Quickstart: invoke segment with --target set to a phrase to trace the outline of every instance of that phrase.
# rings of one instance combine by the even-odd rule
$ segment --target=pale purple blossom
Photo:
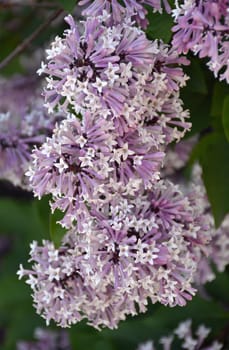
[[[35,149],[32,156],[33,160],[33,164],[27,173],[30,177],[30,183],[36,196],[40,197],[47,193],[51,193],[53,197],[53,210],[57,207],[66,213],[66,217],[63,224],[68,227],[73,220],[77,219],[84,207],[84,203],[94,198],[94,192],[98,186],[104,184],[109,178],[114,170],[111,159],[114,146],[116,146],[115,136],[112,124],[108,122],[99,116],[94,119],[88,111],[84,116],[82,122],[72,114],[60,124],[54,131],[52,138],[48,138],[46,142],[42,145],[40,149]]]
[[[52,319],[64,328],[87,317],[89,323],[97,328],[105,327],[116,328],[120,320],[124,320],[128,314],[134,315],[137,313],[136,304],[140,312],[146,312],[149,298],[153,303],[159,302],[165,305],[173,306],[177,305],[184,306],[197,291],[191,286],[200,258],[209,239],[207,234],[208,224],[200,208],[195,205],[193,198],[184,197],[178,187],[169,182],[159,182],[149,191],[140,190],[137,195],[126,195],[117,191],[111,199],[99,207],[92,204],[85,213],[85,220],[71,229],[64,237],[62,245],[57,250],[52,243],[45,241],[41,247],[35,241],[31,246],[31,260],[33,264],[31,270],[25,270],[21,265],[18,273],[19,277],[27,276],[27,282],[33,290],[33,299],[37,312],[45,318],[47,323]],[[199,197],[197,192],[195,198]]]
[[[199,286],[211,281],[216,278],[215,271],[223,272],[229,264],[229,217],[227,214],[226,216],[219,227],[220,228],[215,229],[214,221],[213,217],[211,213],[210,204],[207,197],[205,188],[201,178],[202,172],[201,167],[196,164],[193,169],[192,178],[193,183],[199,188],[199,192],[202,192],[202,197],[203,199],[201,203],[204,211],[208,213],[209,219],[210,228],[209,233],[211,237],[211,242],[207,248],[206,246],[206,256],[201,258],[199,265],[196,275],[195,280]]]
[[[82,121],[70,114],[53,132],[53,136],[47,139],[40,148],[35,148],[32,155],[33,161],[27,173],[31,187],[35,195],[40,198],[46,194],[52,194],[52,211],[57,208],[66,213],[61,223],[66,227],[70,227],[75,220],[81,221],[80,217],[85,209],[85,205],[95,204],[99,206],[105,201],[110,199],[120,186],[125,190],[129,187],[135,187],[135,193],[142,186],[146,189],[151,188],[160,176],[159,172],[164,156],[164,145],[172,140],[179,132],[166,124],[166,116],[164,116],[164,128],[160,124],[160,120],[153,123],[146,121],[138,130],[129,128],[126,132],[122,131],[121,136],[119,134],[119,129],[115,127],[113,122],[105,119],[99,114],[87,112],[82,115]],[[168,117],[169,123],[173,122]]]
[[[17,344],[17,350],[67,350],[71,350],[71,348],[69,338],[67,332],[62,330],[60,331],[55,331],[46,329],[38,328],[36,330],[35,328],[34,336],[35,340],[31,341],[19,341]]]
[[[202,324],[198,326],[198,328],[194,331],[192,328],[192,320],[188,318],[188,320],[181,322],[178,326],[170,335],[161,337],[158,342],[158,343],[162,345],[162,350],[176,350],[179,343],[179,349],[196,350],[218,350],[223,349],[223,345],[216,340],[210,341],[208,337],[211,331],[211,329]],[[156,350],[160,348],[155,346],[155,341],[148,341],[143,343],[138,346],[137,350]]]
[[[181,65],[188,63],[186,59],[178,56],[176,52],[161,42],[150,42],[143,31],[133,26],[133,24],[124,20],[122,24],[111,26],[99,17],[88,18],[83,24],[83,34],[80,34],[72,17],[68,16],[66,20],[70,26],[63,38],[57,37],[47,52],[49,63],[43,63],[39,72],[48,74],[45,93],[46,105],[51,111],[55,108],[66,113],[66,120],[55,130],[52,138],[47,139],[40,149],[35,149],[33,153],[33,164],[27,174],[30,178],[30,183],[36,196],[40,197],[48,193],[52,194],[52,210],[61,209],[65,214],[62,224],[68,228],[76,220],[80,223],[86,206],[91,204],[102,205],[104,200],[109,200],[120,187],[137,192],[140,187],[149,188],[158,180],[166,146],[173,141],[178,141],[190,127],[188,111],[183,110],[183,103],[179,96],[179,89],[185,85],[187,78],[184,74]]]
[[[179,138],[184,135],[181,131],[189,129],[191,123],[187,123],[188,113],[183,110],[182,102],[179,98],[179,91],[186,83],[187,77],[180,66],[188,64],[187,58],[177,56],[177,52],[160,42],[148,40],[144,32],[136,27],[124,17],[122,23],[110,27],[108,20],[97,17],[89,17],[81,24],[81,32],[70,15],[65,18],[71,27],[65,33],[63,38],[57,37],[47,51],[47,63],[43,63],[38,73],[45,73],[47,82],[44,94],[47,108],[51,112],[56,108],[61,111],[78,114],[87,111],[94,113],[99,111],[105,119],[112,120],[120,131],[139,126],[146,120],[155,121],[155,117],[161,126],[170,123],[174,129],[180,130],[171,137],[172,131],[167,130],[172,140]]]
[[[229,84],[229,4],[229,0],[198,0],[184,0],[181,5],[176,4],[176,8],[173,12],[175,18],[176,24],[172,29],[175,33],[173,37],[172,43],[179,53],[186,53],[190,50],[196,54],[201,58],[207,57],[209,60],[207,64],[209,68],[213,71],[215,77],[219,77],[220,80],[225,80]]]
[[[52,110],[56,105],[66,110],[69,105],[78,113],[85,109],[99,108],[110,109],[115,113],[119,114],[122,110],[124,103],[128,98],[130,93],[127,88],[128,84],[131,80],[135,80],[132,71],[132,66],[136,66],[145,70],[154,60],[154,56],[158,51],[156,45],[147,39],[144,32],[126,23],[111,27],[99,17],[88,18],[82,23],[83,31],[81,34],[78,27],[70,15],[65,18],[67,23],[70,25],[70,29],[65,31],[65,38],[56,37],[54,42],[51,45],[51,49],[46,50],[47,54],[48,63],[43,65],[38,73],[47,73],[47,87],[45,95],[49,109]]]
[[[39,83],[34,79],[27,77],[16,76],[8,80],[1,78],[0,85],[0,178],[6,179],[12,182],[14,185],[25,186],[25,181],[24,174],[28,168],[31,157],[31,153],[34,145],[40,146],[45,141],[46,137],[51,135],[56,122],[61,119],[59,115],[48,116],[46,110],[43,106],[43,102],[39,95]]]
[[[177,176],[177,174],[181,172],[184,169],[188,162],[192,151],[197,142],[197,137],[196,135],[192,137],[182,140],[171,147],[171,146],[166,150],[166,154],[164,162],[164,166],[162,170],[163,174],[164,177],[169,176],[174,176],[178,181]]]
[[[199,164],[195,164],[193,167],[189,184],[182,174],[182,170],[185,166],[191,154],[192,149],[197,142],[196,137],[179,142],[172,150],[171,148],[167,149],[164,165],[162,172],[162,177],[166,177],[172,179],[182,187],[185,192],[190,191],[194,188],[201,194],[198,201],[198,205],[208,217],[209,229],[209,237],[211,237],[211,243],[205,247],[205,251],[206,255],[201,258],[196,272],[195,279],[196,284],[200,286],[215,279],[215,270],[222,273],[229,264],[229,217],[227,214],[217,230],[215,227],[210,205],[202,179],[202,170]]]
[[[147,11],[145,5],[151,6],[153,11],[158,11],[161,13],[164,7],[167,12],[170,13],[171,9],[169,4],[167,0],[123,0],[124,7],[118,0],[81,0],[78,4],[82,6],[89,5],[84,9],[83,14],[85,16],[95,16],[102,15],[105,11],[111,14],[113,23],[116,24],[121,22],[124,14],[129,17],[135,20],[140,25],[144,28],[148,25],[147,15]]]
[[[49,113],[57,110],[65,114],[65,118],[41,146],[34,149],[32,157],[33,161],[27,173],[33,193],[40,198],[46,194],[51,194],[51,210],[60,209],[64,214],[61,224],[68,229],[59,248],[54,247],[53,243],[44,240],[41,247],[35,242],[31,243],[30,260],[34,263],[29,271],[20,266],[19,277],[27,276],[26,282],[32,288],[34,304],[38,313],[46,320],[47,324],[52,320],[62,327],[68,327],[86,318],[90,324],[99,329],[103,327],[116,328],[119,322],[128,316],[146,311],[149,300],[171,306],[184,306],[196,292],[193,283],[199,263],[205,253],[211,236],[207,234],[209,227],[209,216],[202,211],[202,192],[192,190],[184,195],[179,187],[168,181],[160,181],[160,171],[168,144],[181,139],[190,127],[188,112],[183,110],[183,103],[180,97],[180,90],[186,83],[187,78],[181,66],[189,63],[186,59],[178,56],[177,52],[161,42],[148,40],[144,32],[127,19],[113,25],[112,16],[101,8],[97,14],[89,17],[78,26],[70,15],[65,18],[71,29],[66,30],[63,38],[57,37],[47,52],[47,62],[42,64],[38,74],[45,73],[47,83],[44,93]],[[140,6],[143,4],[126,0],[126,5]],[[96,1],[90,6],[99,6],[104,4]]]

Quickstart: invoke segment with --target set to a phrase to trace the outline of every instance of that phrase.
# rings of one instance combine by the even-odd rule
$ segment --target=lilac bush
[[[51,15],[26,42],[15,50],[20,50],[62,13],[67,29],[60,28],[63,33],[55,37],[45,51],[46,57],[40,53],[43,60],[38,71],[39,79],[23,75],[0,80],[0,177],[33,192],[36,199],[31,207],[35,211],[34,227],[41,221],[43,238],[50,231],[41,244],[38,237],[31,237],[29,265],[23,260],[17,273],[30,286],[34,307],[48,326],[54,322],[57,326],[69,328],[83,320],[97,330],[118,328],[121,321],[148,311],[152,304],[161,311],[164,306],[181,310],[201,289],[208,295],[206,284],[226,269],[229,262],[229,231],[227,210],[223,209],[218,218],[211,206],[201,176],[209,187],[204,166],[203,156],[214,154],[214,143],[211,139],[209,150],[203,153],[209,134],[220,134],[223,145],[217,155],[220,161],[216,173],[226,175],[213,183],[225,201],[224,190],[220,187],[228,172],[227,161],[221,157],[227,149],[228,127],[227,113],[228,109],[227,93],[229,52],[228,48],[229,24],[228,1],[206,0],[169,1],[165,0],[80,0],[73,16],[64,14],[59,4],[71,8],[71,0],[54,2],[32,1],[25,5],[35,8],[49,7]],[[160,343],[164,350],[170,350],[177,334],[184,349],[218,350],[222,348],[221,343],[207,340],[209,330],[202,325],[193,334],[190,319],[182,324],[168,337],[161,338]],[[67,333],[38,330],[33,341],[18,342],[18,350],[70,349]],[[205,127],[197,125],[195,135],[189,139],[193,118],[183,101],[190,104],[191,113],[203,109],[202,100],[206,102],[206,114],[211,109]],[[171,40],[154,39],[154,24],[161,15],[162,21],[156,32],[164,31],[163,23],[174,20]],[[195,159],[194,147],[203,171],[197,163],[190,172],[189,183],[185,178],[183,171],[190,157]],[[209,60],[207,65],[215,75],[201,74],[202,68],[189,52]],[[22,62],[23,72],[30,72],[36,60],[36,49],[28,59]],[[140,350],[154,350],[153,341],[138,346]],[[0,6],[19,6],[18,13],[23,13],[23,1]],[[213,85],[214,77],[224,81],[226,85]],[[58,245],[55,230],[61,231],[61,239]],[[218,101],[221,86],[223,98]],[[9,58],[0,63],[0,67],[8,62]],[[44,196],[50,198],[46,207]],[[96,344],[92,349],[98,349],[100,345]],[[10,25],[20,26],[16,21]],[[196,70],[191,70],[194,61]],[[212,107],[208,107],[212,98]]]
[[[138,311],[145,312],[149,300],[171,306],[184,305],[196,292],[192,285],[202,258],[206,253],[206,247],[211,238],[209,215],[204,213],[202,194],[195,191],[183,194],[177,186],[167,181],[160,181],[160,171],[168,144],[181,139],[190,127],[188,112],[183,110],[179,89],[185,85],[187,78],[181,67],[189,62],[183,57],[179,57],[176,51],[158,41],[147,40],[145,33],[123,17],[123,21],[115,24],[110,14],[103,12],[82,22],[81,34],[72,17],[65,17],[70,29],[66,30],[63,38],[56,37],[47,53],[47,63],[43,63],[38,73],[47,75],[44,94],[49,112],[56,110],[65,114],[65,119],[55,129],[52,136],[32,153],[33,163],[27,174],[32,189],[38,198],[51,193],[52,199],[50,204],[53,212],[58,208],[65,214],[60,224],[68,229],[59,248],[55,248],[52,242],[43,241],[43,247],[34,242],[31,246],[31,260],[35,263],[29,271],[20,266],[19,277],[28,276],[27,282],[33,290],[33,297],[37,312],[43,316],[48,325],[51,319],[64,328],[87,317],[89,323],[98,329],[102,327],[116,328],[120,320],[125,319],[128,314],[135,315]]]

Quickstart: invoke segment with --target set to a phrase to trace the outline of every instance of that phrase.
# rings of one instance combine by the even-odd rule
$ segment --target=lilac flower
[[[72,17],[68,15],[66,19],[71,29],[65,32],[65,39],[57,38],[48,52],[49,64],[43,64],[39,73],[44,72],[49,75],[45,96],[49,109],[57,108],[67,113],[69,109],[73,112],[54,133],[52,139],[48,139],[41,148],[34,151],[33,158],[33,165],[28,173],[31,185],[38,198],[47,193],[52,193],[53,199],[52,210],[58,208],[65,212],[62,224],[69,228],[76,219],[80,224],[85,205],[100,204],[102,198],[109,200],[120,186],[132,191],[135,186],[135,192],[142,186],[149,189],[159,177],[159,171],[164,155],[164,149],[170,142],[179,140],[190,127],[190,123],[187,122],[188,112],[183,110],[182,102],[179,97],[180,87],[184,86],[187,79],[180,65],[188,63],[185,59],[177,56],[176,52],[162,43],[148,41],[144,32],[127,22],[112,27],[99,17],[90,18],[83,22],[84,34],[80,35]],[[78,122],[75,114],[80,114],[83,123]]]
[[[208,66],[214,73],[215,77],[219,76],[221,81],[225,79],[228,84],[229,82],[229,46],[228,42],[229,36],[229,14],[228,10],[229,6],[229,0],[206,1],[208,0],[193,1],[185,0],[182,5],[176,5],[176,8],[173,12],[177,24],[172,28],[175,33],[172,43],[179,53],[186,53],[190,50],[199,55],[200,58],[207,57],[209,58]]]
[[[52,209],[58,208],[65,212],[65,216],[61,224],[69,228],[76,218],[80,223],[80,216],[85,204],[100,203],[102,198],[108,200],[116,190],[118,184],[122,185],[124,189],[133,181],[138,181],[137,191],[141,183],[148,189],[159,177],[159,171],[164,154],[160,149],[156,141],[157,134],[153,143],[153,134],[145,140],[136,130],[130,131],[122,136],[118,136],[112,122],[105,120],[99,115],[92,115],[88,112],[83,115],[82,123],[73,114],[63,121],[54,131],[52,138],[48,138],[41,148],[33,151],[33,163],[27,174],[30,178],[30,183],[36,196],[40,197],[51,192],[53,199]],[[148,127],[150,132],[154,128]],[[145,129],[139,129],[140,133]],[[111,178],[114,183],[111,185]]]
[[[164,162],[164,166],[162,170],[163,174],[163,176],[174,176],[177,181],[176,173],[181,171],[186,165],[187,164],[191,154],[193,148],[197,142],[197,138],[198,137],[194,136],[193,137],[183,140],[182,140],[178,143],[174,145],[174,148],[170,147],[166,150],[166,154]]]
[[[220,229],[217,229],[213,235],[213,241],[211,245],[212,251],[210,255],[212,262],[216,265],[217,269],[219,272],[223,272],[228,264],[229,264],[229,217],[227,216],[226,216],[219,228]]]
[[[173,333],[168,336],[161,337],[158,342],[163,346],[163,350],[171,350],[177,348],[177,343],[173,348],[173,344],[177,338],[182,342],[179,349],[198,350],[219,350],[223,348],[223,344],[219,343],[218,341],[214,341],[210,344],[206,346],[204,344],[206,341],[211,330],[204,325],[200,325],[195,332],[191,329],[192,320],[188,319],[188,320],[181,322],[178,326],[173,332]],[[149,341],[139,345],[137,350],[155,350],[158,349],[154,347],[154,341]]]
[[[180,171],[185,165],[191,153],[191,151],[196,142],[196,137],[182,141],[172,149],[168,149],[166,155],[164,163],[163,175],[175,181],[186,191],[191,191],[193,187],[200,193],[198,206],[201,207],[207,218],[208,215],[209,231],[209,235],[211,238],[211,243],[205,247],[205,255],[200,260],[195,276],[195,281],[198,286],[202,288],[202,285],[215,279],[215,273],[212,267],[212,263],[218,272],[223,272],[229,263],[229,219],[228,214],[224,219],[219,228],[215,229],[213,216],[212,215],[210,205],[202,179],[202,168],[197,164],[194,165],[191,176],[190,183],[189,183],[180,175]]]
[[[24,186],[24,172],[28,169],[28,165],[31,159],[31,153],[34,145],[39,145],[44,142],[47,136],[51,135],[55,122],[60,118],[57,114],[49,117],[43,107],[43,103],[39,95],[37,83],[34,79],[21,77],[14,77],[9,81],[5,81],[2,77],[0,84],[0,165],[0,177],[9,180],[16,185]]]
[[[33,264],[31,270],[25,270],[21,265],[18,273],[19,277],[27,276],[27,283],[32,287],[34,303],[38,313],[45,317],[47,324],[52,319],[64,328],[86,317],[89,323],[97,328],[104,327],[115,328],[120,320],[125,319],[127,314],[136,315],[136,303],[140,311],[145,313],[148,300],[171,306],[179,305],[183,306],[196,292],[192,285],[192,281],[201,255],[208,240],[207,231],[207,223],[201,211],[189,197],[183,197],[178,187],[168,182],[159,182],[149,191],[139,190],[137,195],[126,195],[120,191],[115,193],[111,199],[100,206],[92,205],[88,208],[84,222],[72,228],[66,235],[60,248],[56,249],[52,243],[44,241],[42,246],[38,246],[36,242],[32,243],[30,253]]]
[[[12,113],[13,112],[19,111],[22,115],[26,109],[26,105],[30,100],[33,94],[33,92],[37,87],[38,82],[37,78],[26,76],[14,75],[11,79],[7,79],[1,76],[0,81],[0,85],[1,107],[1,112],[7,112],[10,105]],[[12,102],[12,94],[14,98]],[[11,106],[10,104],[11,101]]]
[[[42,64],[39,74],[46,73],[47,84],[45,92],[46,105],[51,112],[55,108],[65,112],[82,113],[89,110],[92,114],[99,111],[105,119],[112,120],[119,129],[137,128],[145,120],[160,119],[158,123],[165,124],[164,115],[173,126],[173,131],[177,126],[186,130],[191,126],[186,121],[188,116],[186,111],[183,111],[182,103],[179,99],[179,89],[185,85],[187,79],[180,66],[189,63],[185,58],[179,57],[176,52],[165,45],[156,41],[152,42],[147,39],[145,33],[136,27],[126,19],[118,25],[110,26],[108,19],[101,17],[91,17],[82,23],[83,30],[81,35],[72,17],[68,16],[66,20],[70,27],[65,33],[65,38],[56,37],[47,53],[48,62]],[[174,116],[169,114],[169,111],[177,117],[174,121]]]
[[[114,328],[130,314],[135,315],[138,310],[145,313],[148,300],[171,306],[184,305],[195,293],[192,282],[208,241],[208,216],[204,215],[199,203],[202,199],[197,192],[183,195],[179,188],[171,183],[159,180],[159,172],[167,145],[180,139],[189,128],[188,112],[184,111],[179,94],[180,88],[185,85],[187,79],[180,66],[189,63],[183,58],[178,56],[177,52],[160,42],[150,42],[142,31],[126,19],[113,26],[111,14],[103,12],[96,17],[90,17],[82,23],[82,35],[71,16],[65,18],[70,27],[62,38],[57,37],[47,52],[48,63],[43,63],[39,72],[48,75],[45,93],[46,105],[51,112],[56,109],[65,113],[66,117],[41,147],[33,150],[33,162],[27,173],[32,190],[39,198],[49,192],[52,196],[51,209],[59,208],[65,214],[61,224],[69,229],[58,249],[46,240],[41,247],[35,241],[31,246],[31,259],[34,263],[30,271],[20,267],[19,277],[27,276],[27,283],[32,287],[34,303],[38,313],[46,319],[47,325],[52,320],[62,327],[67,327],[85,318],[96,328],[106,327]],[[132,0],[125,4],[136,4]]]
[[[109,27],[103,23],[102,19],[98,17],[88,18],[83,24],[84,29],[81,35],[72,17],[69,15],[65,18],[70,27],[65,33],[65,38],[57,37],[47,52],[48,64],[43,64],[38,73],[44,72],[50,76],[47,79],[47,90],[45,95],[49,109],[51,110],[57,105],[66,110],[69,103],[76,112],[80,112],[85,108],[89,109],[101,107],[105,109],[110,108],[116,113],[121,113],[123,104],[128,97],[127,83],[132,77],[132,65],[139,67],[146,67],[153,62],[153,56],[157,49],[154,44],[147,40],[145,34],[141,31],[127,25],[120,25],[113,27]],[[65,101],[61,102],[64,97]]]
[[[200,286],[215,279],[215,274],[214,270],[219,272],[223,272],[229,263],[229,219],[228,215],[226,216],[218,229],[215,228],[214,224],[214,220],[210,210],[210,204],[207,198],[206,191],[203,183],[201,178],[202,172],[200,166],[196,164],[193,170],[192,178],[195,185],[198,186],[200,192],[202,192],[202,196],[203,200],[201,202],[203,209],[209,216],[210,230],[209,234],[211,235],[211,243],[206,249],[206,256],[201,258],[197,272],[195,278],[196,284]],[[213,269],[212,264],[214,265],[215,269]]]
[[[70,343],[69,341],[67,332],[63,331],[57,331],[59,332],[37,328],[35,331],[35,341],[19,341],[17,344],[17,350],[58,350],[56,349],[63,350],[70,350]]]
[[[167,12],[170,13],[171,9],[169,4],[167,0],[137,0],[139,1],[133,0],[124,0],[124,7],[116,0],[108,1],[110,0],[93,0],[95,1],[87,0],[83,0],[79,2],[79,5],[89,5],[83,12],[83,16],[95,16],[102,15],[104,11],[111,13],[113,22],[115,24],[120,23],[124,14],[135,19],[138,24],[145,28],[148,24],[146,17],[147,11],[144,5],[147,5],[152,7],[154,11],[162,12],[162,8],[161,4],[162,2]]]
[[[59,209],[66,213],[61,223],[66,227],[70,227],[76,219],[80,224],[82,213],[85,209],[85,205],[95,203],[99,206],[105,200],[109,200],[120,185],[125,191],[130,185],[136,193],[142,184],[146,188],[150,188],[159,178],[159,172],[164,156],[164,143],[170,141],[180,133],[167,126],[165,116],[163,128],[160,124],[161,120],[155,121],[152,125],[150,120],[137,129],[128,129],[119,135],[119,130],[113,122],[103,119],[100,114],[92,114],[88,112],[82,115],[82,123],[75,116],[70,115],[54,130],[52,138],[48,138],[40,148],[34,150],[32,155],[33,161],[27,173],[31,187],[36,195],[40,198],[45,194],[52,194],[52,210]]]

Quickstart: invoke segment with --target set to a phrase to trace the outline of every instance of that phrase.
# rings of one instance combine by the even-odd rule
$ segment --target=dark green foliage
[[[63,7],[64,10],[70,13],[71,12],[72,12],[77,2],[76,0],[56,0],[60,3],[61,7]]]
[[[171,18],[168,14],[164,13],[160,15],[159,13],[153,13],[151,8],[150,10],[149,8],[148,15],[149,25],[146,31],[148,38],[155,40],[156,39],[162,39],[166,44],[170,41],[172,34],[171,30],[173,22]]]
[[[228,141],[229,141],[229,95],[224,99],[222,115],[223,121],[223,125],[225,133],[226,136]]]
[[[229,211],[229,188],[228,184],[229,174],[229,145],[227,141],[222,134],[217,133],[213,133],[208,135],[202,139],[198,146],[198,159],[202,167],[203,171],[203,178],[204,182],[211,205],[213,214],[214,215],[216,227],[220,225],[224,217]]]

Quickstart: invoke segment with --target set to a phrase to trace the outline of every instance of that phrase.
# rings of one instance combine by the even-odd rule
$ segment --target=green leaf
[[[76,4],[76,0],[57,0],[60,4],[64,10],[70,13],[72,12]]]
[[[27,249],[27,244],[31,242],[31,240],[36,239],[44,238],[44,233],[42,224],[35,208],[32,201],[20,200],[4,199],[0,199],[0,215],[1,231],[4,233],[15,236],[17,240],[16,243],[20,244],[19,248],[24,251],[26,247]],[[23,240],[23,245],[21,244]]]
[[[218,300],[221,304],[226,306],[228,304],[228,300],[229,280],[229,271],[223,271],[225,272],[220,272],[214,271],[215,275],[216,273],[216,278],[212,281],[208,283],[205,285],[207,292],[214,300]]]
[[[64,214],[58,209],[56,209],[53,214],[51,212],[49,218],[49,223],[50,235],[53,242],[57,248],[60,246],[61,242],[63,237],[66,232],[66,229],[61,226],[58,222],[59,221],[62,219]]]
[[[198,146],[198,158],[203,170],[203,179],[211,206],[215,222],[216,228],[220,225],[224,217],[229,211],[229,188],[228,184],[229,174],[229,145],[223,133],[214,133],[206,136],[202,139]]]
[[[224,100],[222,116],[224,131],[228,141],[229,141],[229,94]]]
[[[210,108],[210,99],[208,95],[201,94],[192,92],[186,88],[182,91],[181,95],[185,108],[189,109],[190,113],[190,122],[192,123],[192,127],[190,131],[190,132],[187,133],[186,137],[190,137],[190,136],[200,132],[205,129],[209,127],[211,123]]]
[[[208,93],[208,89],[204,73],[204,71],[202,68],[199,60],[195,58],[191,58],[191,63],[190,65],[186,67],[185,71],[190,78],[187,83],[187,89],[195,93],[203,94],[207,94]]]
[[[51,196],[45,196],[40,200],[36,200],[35,202],[35,206],[39,217],[41,222],[42,222],[45,232],[49,232],[51,240],[53,241],[56,247],[60,247],[61,241],[66,231],[66,230],[57,222],[63,218],[63,212],[57,209],[55,211],[52,215],[51,210],[49,205],[50,197]]]
[[[149,25],[146,31],[146,33],[149,39],[162,39],[166,44],[170,41],[172,34],[171,30],[173,23],[171,16],[164,12],[161,14],[157,13],[153,13],[152,8],[149,8],[148,15]]]
[[[6,350],[13,350],[17,349],[16,344],[19,340],[32,340],[33,335],[36,328],[45,327],[45,323],[40,316],[36,314],[34,309],[32,306],[32,298],[30,297],[28,301],[29,302],[17,304],[17,308],[12,310],[11,317],[7,325],[6,333],[6,337],[3,349]]]
[[[21,262],[24,266],[28,266],[29,250],[29,243],[33,240],[41,240],[44,236],[44,230],[36,209],[31,200],[13,199],[0,198],[0,218],[1,228],[0,233],[9,236],[11,240],[11,246],[7,255],[1,256],[0,275],[0,328],[6,330],[4,343],[0,339],[0,348],[6,350],[11,350],[16,349],[16,342],[20,339],[32,337],[33,329],[45,323],[36,313],[32,305],[31,291],[28,285],[23,281],[19,281],[16,273]]]
[[[211,113],[212,116],[215,117],[221,117],[223,110],[224,100],[227,95],[229,95],[229,86],[225,83],[221,82],[216,82],[214,88],[212,100]]]
[[[37,199],[34,200],[34,206],[37,212],[38,216],[40,220],[43,225],[44,230],[47,234],[49,231],[49,226],[50,210],[49,202],[51,198],[51,196],[50,195],[46,195],[39,200]]]

